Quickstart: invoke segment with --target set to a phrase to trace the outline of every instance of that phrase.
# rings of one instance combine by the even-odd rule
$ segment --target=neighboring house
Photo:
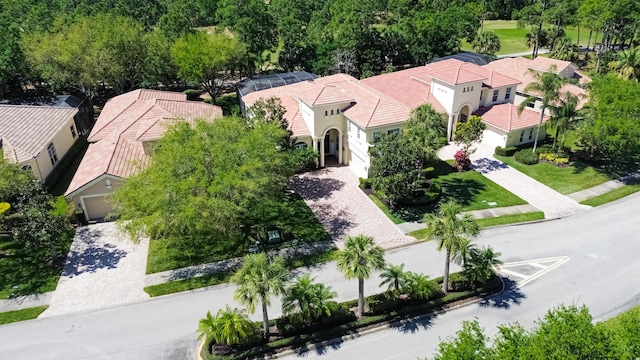
[[[369,176],[370,159],[368,152],[369,148],[381,134],[401,131],[403,124],[410,116],[412,110],[423,104],[429,104],[447,117],[447,136],[451,140],[457,123],[462,122],[475,113],[481,114],[488,127],[485,138],[493,146],[516,145],[533,141],[536,133],[530,131],[538,125],[540,114],[528,109],[519,115],[513,103],[520,80],[487,67],[451,58],[423,66],[368,78],[361,81],[343,73],[294,84],[250,93],[242,97],[241,103],[248,108],[260,98],[279,97],[286,110],[285,116],[299,147],[311,147],[320,152],[320,166],[324,166],[327,156],[333,156],[340,164],[347,164],[357,176],[365,178]],[[496,104],[501,106],[492,111]],[[542,131],[540,138],[545,137]]]
[[[73,200],[77,208],[84,211],[86,218],[90,220],[103,218],[114,210],[108,197],[126,178],[148,165],[149,159],[154,143],[161,138],[168,126],[178,121],[192,122],[197,119],[212,120],[223,115],[220,107],[200,102],[186,100],[186,95],[181,93],[140,89],[111,98],[104,107],[88,138],[90,145],[64,196]]]
[[[0,148],[5,159],[11,162],[19,164],[22,168],[31,170],[39,180],[43,181],[47,178],[73,145],[79,139],[79,133],[74,118],[79,110],[75,108],[70,108],[46,106],[16,105],[0,105]]]

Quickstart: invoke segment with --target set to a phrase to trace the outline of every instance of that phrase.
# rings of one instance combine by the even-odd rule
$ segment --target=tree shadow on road
[[[314,350],[310,349],[306,344],[302,346],[295,349],[296,355],[301,356],[305,356],[314,351],[318,355],[324,355],[331,350],[339,350],[341,347],[344,341],[341,337],[314,343],[313,344]]]
[[[496,160],[487,158],[482,158],[474,161],[472,166],[474,170],[484,175],[497,170],[504,169],[508,168],[508,165]]]
[[[502,309],[508,309],[515,305],[520,305],[523,299],[527,298],[521,291],[518,286],[516,282],[508,278],[504,277],[501,279],[504,283],[504,290],[500,293],[488,298],[483,300],[478,304],[482,307],[490,307]]]
[[[89,227],[84,227],[77,230],[72,249],[69,254],[62,275],[66,277],[74,277],[88,272],[93,273],[100,269],[114,269],[123,257],[127,256],[127,252],[110,243],[103,243],[98,241],[103,234],[98,230],[92,229]]]
[[[390,324],[389,327],[394,330],[404,333],[415,333],[420,331],[429,329],[432,325],[433,320],[438,316],[435,312],[430,314],[424,315],[417,317],[406,318],[396,322]]]

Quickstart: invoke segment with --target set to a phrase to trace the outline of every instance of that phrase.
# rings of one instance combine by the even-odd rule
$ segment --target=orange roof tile
[[[538,125],[540,121],[540,113],[525,108],[522,113],[518,114],[518,106],[507,103],[505,104],[500,104],[489,107],[482,107],[475,111],[474,115],[481,116],[484,122],[507,132],[515,130],[522,129]],[[549,117],[545,115],[543,121],[547,121]]]
[[[4,157],[18,163],[35,158],[53,139],[62,129],[62,128],[79,110],[75,108],[62,108],[47,106],[13,105],[0,105],[0,148],[3,148]]]
[[[148,165],[149,157],[144,153],[143,142],[160,138],[169,125],[178,121],[187,121],[192,123],[197,119],[212,120],[223,115],[220,107],[211,105],[201,102],[187,101],[184,94],[142,90],[137,90],[130,93],[124,94],[107,103],[97,122],[101,124],[101,128],[94,129],[89,140],[92,142],[84,156],[67,190],[66,195],[70,194],[102,175],[107,174],[122,178],[126,178]]]

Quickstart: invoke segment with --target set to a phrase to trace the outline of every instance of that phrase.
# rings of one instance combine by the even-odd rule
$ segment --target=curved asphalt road
[[[504,294],[485,303],[466,307],[433,317],[428,317],[384,331],[291,357],[321,357],[325,359],[365,358],[378,359],[403,359],[428,356],[435,350],[439,338],[452,334],[459,328],[462,320],[478,317],[485,328],[493,333],[497,323],[517,321],[528,327],[549,308],[561,303],[587,304],[596,319],[608,318],[640,302],[640,263],[637,259],[640,247],[640,194],[616,203],[587,211],[571,218],[527,225],[498,228],[485,231],[478,243],[489,244],[502,253],[505,262],[564,256],[569,256],[569,261],[519,289],[513,287]],[[199,319],[209,310],[214,311],[228,303],[233,304],[233,287],[223,285],[209,289],[160,298],[98,311],[47,318],[0,326],[0,360],[26,359],[194,359],[196,342],[194,333]],[[436,277],[442,266],[442,254],[435,252],[433,244],[427,243],[396,251],[387,255],[389,261],[395,263],[405,262],[407,270],[422,271]],[[356,298],[357,282],[346,282],[332,264],[311,270],[318,280],[332,285],[341,299]],[[366,284],[370,294],[380,280],[374,279]],[[270,314],[277,316],[279,303],[275,302]],[[259,313],[252,317],[259,320]]]

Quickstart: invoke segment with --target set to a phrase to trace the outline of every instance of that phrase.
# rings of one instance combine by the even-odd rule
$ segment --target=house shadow
[[[484,175],[499,170],[508,168],[509,166],[495,159],[483,158],[473,161],[473,169],[478,172]]]
[[[433,320],[437,317],[437,313],[430,313],[422,316],[406,318],[396,322],[390,324],[389,328],[406,334],[409,333],[413,334],[421,331],[429,329],[433,324]]]
[[[305,176],[295,176],[289,182],[289,188],[301,195],[306,200],[313,201],[330,198],[333,192],[342,189],[345,184],[343,181],[330,178],[320,178]]]
[[[516,282],[506,277],[501,277],[504,284],[504,290],[500,293],[485,299],[479,302],[480,307],[491,307],[501,309],[508,309],[515,305],[520,305],[523,299],[527,298],[521,291]]]
[[[110,243],[104,243],[98,240],[102,236],[102,232],[88,227],[81,227],[76,233],[72,249],[67,257],[67,261],[62,272],[62,276],[71,278],[86,273],[93,273],[100,269],[114,269],[123,257],[127,256],[127,252]]]

